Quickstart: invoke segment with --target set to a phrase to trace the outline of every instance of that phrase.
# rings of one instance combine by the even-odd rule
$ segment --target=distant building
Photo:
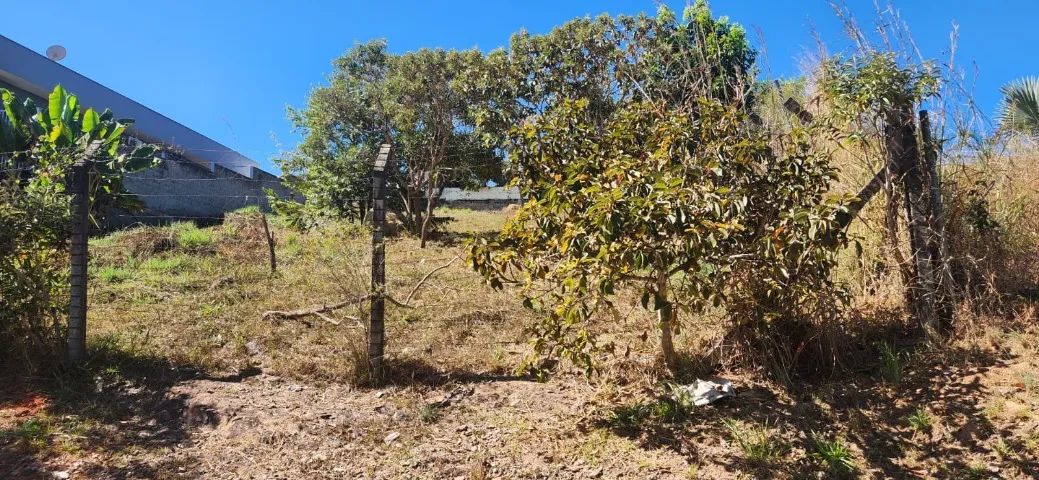
[[[10,90],[17,95],[33,97],[40,106],[56,84],[77,96],[82,105],[100,110],[111,109],[118,118],[132,118],[135,122],[128,132],[127,143],[143,142],[165,146],[160,165],[146,171],[129,174],[124,183],[127,190],[137,195],[145,205],[145,211],[135,213],[117,212],[109,216],[110,227],[139,223],[159,223],[176,220],[195,220],[203,223],[217,221],[226,213],[253,204],[268,209],[265,189],[271,189],[281,196],[292,196],[276,176],[261,169],[255,161],[167,117],[5,37],[0,36],[0,87]]]
[[[476,210],[498,210],[512,204],[522,203],[518,188],[496,187],[486,187],[478,190],[465,190],[458,188],[444,188],[441,192],[439,199],[442,204],[449,207]]]

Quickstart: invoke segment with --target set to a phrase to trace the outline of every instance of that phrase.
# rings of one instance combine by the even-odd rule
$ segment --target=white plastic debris
[[[697,379],[695,383],[688,385],[677,385],[674,389],[673,394],[676,401],[687,404],[690,403],[694,406],[704,406],[715,402],[723,398],[730,397],[735,397],[735,391],[731,381],[722,379],[717,382]]]

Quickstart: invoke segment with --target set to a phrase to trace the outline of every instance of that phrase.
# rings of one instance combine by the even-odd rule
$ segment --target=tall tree
[[[478,141],[471,105],[471,91],[461,84],[469,67],[482,60],[482,54],[477,51],[448,51],[440,49],[424,49],[400,55],[388,53],[386,42],[374,41],[358,45],[334,62],[335,70],[328,85],[312,90],[306,109],[290,110],[290,118],[305,137],[295,151],[279,162],[284,171],[293,176],[315,207],[343,215],[351,208],[346,199],[367,197],[366,180],[377,145],[388,141],[393,143],[397,168],[389,180],[397,189],[397,201],[393,204],[405,225],[419,235],[423,247],[433,226],[433,212],[443,187],[454,185],[478,185],[492,179],[500,179],[500,158],[493,149]]]
[[[478,102],[476,117],[486,140],[496,145],[506,145],[510,129],[564,101],[580,99],[586,101],[593,121],[602,124],[617,107],[633,100],[663,102],[671,108],[695,109],[696,100],[707,97],[739,105],[751,104],[755,53],[748,43],[743,28],[723,17],[714,18],[706,0],[699,0],[685,10],[681,19],[664,5],[655,17],[646,15],[574,19],[540,36],[523,31],[512,36],[508,48],[493,51],[470,74],[465,87],[473,91],[471,97]]]

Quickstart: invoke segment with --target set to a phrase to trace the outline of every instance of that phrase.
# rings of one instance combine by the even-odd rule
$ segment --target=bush
[[[529,199],[496,239],[479,241],[470,246],[470,264],[496,288],[511,280],[521,284],[527,305],[545,314],[533,328],[540,354],[560,353],[589,369],[596,342],[586,327],[594,313],[609,310],[615,300],[614,292],[628,285],[640,296],[642,307],[658,312],[664,362],[673,369],[678,359],[671,346],[672,331],[680,328],[679,310],[694,316],[721,306],[735,324],[732,333],[759,347],[789,351],[814,337],[811,321],[834,319],[842,298],[830,277],[835,251],[846,243],[843,232],[834,228],[850,197],[828,193],[836,174],[827,155],[810,150],[807,131],[797,131],[785,138],[783,151],[774,149],[765,134],[745,128],[749,121],[743,111],[720,102],[703,100],[692,113],[669,110],[663,105],[640,103],[621,108],[599,127],[585,101],[563,103],[542,117],[516,130],[511,155],[522,197]]]

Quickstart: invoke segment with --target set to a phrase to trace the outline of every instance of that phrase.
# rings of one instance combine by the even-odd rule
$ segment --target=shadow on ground
[[[991,355],[954,351],[945,353],[945,358],[970,358],[969,367],[952,376],[942,360],[920,358],[898,385],[884,384],[875,373],[846,374],[842,380],[827,379],[803,383],[801,388],[779,391],[773,386],[744,384],[737,398],[724,400],[709,407],[683,410],[665,397],[645,399],[606,411],[589,425],[631,439],[644,449],[667,448],[688,458],[691,464],[716,464],[730,471],[754,472],[756,478],[803,478],[809,471],[825,472],[828,478],[840,478],[816,454],[813,432],[829,439],[841,438],[861,453],[858,471],[845,476],[863,475],[890,478],[978,478],[980,467],[971,459],[996,457],[992,448],[997,439],[1016,438],[1009,424],[995,425],[983,409],[985,399],[994,393],[980,379],[987,370],[1004,364],[1006,359]],[[746,426],[770,428],[779,439],[778,453],[772,462],[748,458],[748,452],[736,446],[724,447],[723,443],[738,444],[727,421]],[[1039,462],[1024,452],[1001,460],[1003,467],[1013,466],[1023,472],[1039,472]],[[932,431],[912,427],[908,418],[923,410],[945,425]],[[803,452],[796,461],[788,461],[791,449]]]
[[[54,473],[71,470],[74,478],[109,479],[140,478],[192,478],[192,460],[166,458],[155,464],[132,462],[123,466],[104,463],[78,462],[72,466],[60,464],[60,456],[73,452],[77,458],[88,458],[93,452],[102,453],[96,458],[113,458],[113,454],[129,450],[163,450],[190,442],[190,429],[198,423],[207,421],[208,417],[198,412],[198,405],[188,409],[186,396],[172,394],[171,389],[178,381],[201,376],[195,369],[171,366],[166,360],[135,355],[122,351],[104,348],[92,350],[86,365],[82,368],[58,370],[46,376],[26,378],[16,373],[3,373],[5,387],[0,394],[0,411],[16,411],[18,404],[31,399],[37,406],[0,428],[0,478],[9,479],[59,478]]]
[[[502,372],[480,373],[462,369],[443,369],[423,359],[408,358],[410,359],[388,359],[386,367],[386,376],[384,385],[393,386],[414,386],[439,387],[450,383],[457,384],[467,384],[509,381],[535,381],[534,377],[527,375],[513,375]]]

